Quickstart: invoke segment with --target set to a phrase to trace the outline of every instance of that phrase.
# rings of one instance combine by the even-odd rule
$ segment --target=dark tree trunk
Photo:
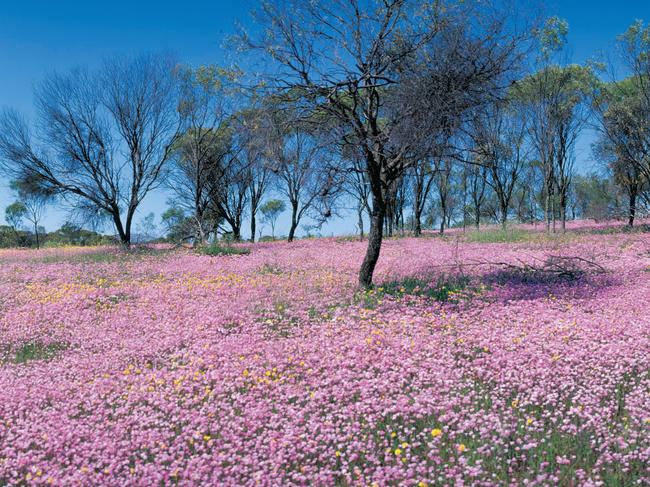
[[[36,248],[39,249],[40,247],[39,235],[38,228],[37,224],[34,224],[35,238],[36,242]]]
[[[367,289],[371,287],[374,270],[379,257],[383,236],[383,229],[385,214],[385,204],[377,198],[373,198],[373,208],[370,221],[370,227],[368,235],[368,245],[365,257],[360,269],[359,276],[359,282],[361,286]]]
[[[288,236],[288,242],[292,242],[295,236],[295,232],[298,224],[298,202],[292,204],[291,224]]]
[[[561,227],[562,233],[566,233],[566,208],[567,206],[566,199],[563,194],[561,197],[560,206],[560,211]]]
[[[629,202],[628,225],[629,227],[633,227],[635,218],[636,208],[636,203],[638,188],[632,187],[629,192]]]
[[[414,213],[414,235],[417,236],[421,236],[422,232],[421,225],[421,216],[419,208],[416,207]]]
[[[256,222],[256,218],[254,212],[251,217],[250,230],[251,228],[251,236],[250,240],[251,242],[255,242]]]
[[[115,225],[121,243],[124,247],[129,248],[130,246],[130,230],[128,234],[127,234],[122,223],[119,213],[119,209],[115,209],[111,212],[111,216]]]

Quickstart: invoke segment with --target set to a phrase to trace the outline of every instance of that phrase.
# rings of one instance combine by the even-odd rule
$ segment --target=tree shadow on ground
[[[621,280],[608,273],[591,273],[587,272],[572,276],[555,275],[546,273],[524,273],[507,269],[496,269],[483,274],[479,279],[487,286],[492,289],[490,296],[501,302],[535,300],[551,297],[560,298],[564,300],[572,300],[593,299],[621,284]]]

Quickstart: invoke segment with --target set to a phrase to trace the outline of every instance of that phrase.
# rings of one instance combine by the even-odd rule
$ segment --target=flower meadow
[[[536,237],[509,243],[470,242],[462,236],[386,239],[375,278],[376,288],[358,291],[355,281],[366,243],[342,239],[321,239],[251,245],[249,255],[205,256],[188,249],[125,253],[111,248],[0,251],[0,485],[409,485],[649,485],[650,475],[650,233],[582,232],[556,238]],[[603,271],[558,276],[518,273],[513,266],[546,262],[550,256],[597,262]]]

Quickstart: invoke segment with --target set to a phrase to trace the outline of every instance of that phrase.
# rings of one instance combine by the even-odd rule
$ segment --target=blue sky
[[[135,53],[143,51],[165,51],[174,53],[180,60],[193,64],[210,63],[228,63],[234,59],[221,48],[224,37],[232,32],[235,21],[246,22],[255,0],[234,1],[206,0],[181,1],[122,0],[100,1],[83,0],[0,0],[0,107],[11,106],[28,115],[32,115],[32,88],[48,71],[63,71],[78,65],[94,65],[105,56],[120,53]],[[616,36],[636,19],[650,20],[650,0],[607,1],[603,0],[546,1],[546,13],[567,18],[570,27],[569,42],[571,62],[583,62],[601,51],[609,49]],[[165,208],[165,195],[155,193],[145,201],[141,214],[153,211],[159,216]],[[590,167],[589,138],[586,134],[580,145],[576,163],[582,169]],[[353,223],[347,220],[328,225],[324,234],[353,232]],[[59,211],[50,210],[45,225],[48,230],[59,226],[65,216]],[[0,188],[0,218],[6,205],[13,199],[4,183]],[[280,225],[280,232],[287,231]]]

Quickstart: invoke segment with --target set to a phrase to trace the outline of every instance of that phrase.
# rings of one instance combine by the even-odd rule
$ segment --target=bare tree
[[[357,216],[357,227],[359,231],[359,238],[364,239],[364,213],[370,217],[372,211],[370,205],[370,185],[363,167],[364,161],[359,157],[355,156],[351,156],[351,164],[346,174],[343,182],[342,189],[353,201],[355,205],[354,209]]]
[[[36,136],[32,136],[25,120],[15,111],[5,110],[0,117],[0,161],[4,172],[14,179],[39,186],[43,192],[59,195],[75,207],[92,214],[108,217],[113,223],[121,241],[126,246],[130,245],[133,216],[145,196],[160,185],[180,128],[173,75],[174,64],[169,58],[150,55],[133,58],[117,58],[105,61],[97,74],[77,69],[65,75],[51,74],[38,87],[35,94],[37,113]]]
[[[439,209],[440,211],[438,216],[439,220],[439,232],[442,236],[446,227],[450,224],[453,208],[453,194],[454,190],[453,185],[453,160],[447,156],[443,156],[434,159],[434,180],[437,191]]]
[[[412,171],[412,188],[413,198],[412,202],[413,210],[413,229],[415,236],[420,236],[422,232],[421,221],[434,181],[435,175],[435,171],[430,158],[427,157],[419,159],[413,166]]]
[[[486,181],[493,190],[497,198],[499,207],[499,218],[502,228],[506,227],[512,196],[520,175],[528,156],[527,133],[528,128],[523,113],[516,104],[495,104],[479,116],[474,126],[475,147],[480,161],[487,169],[487,177]]]
[[[359,284],[371,287],[373,273],[380,254],[387,199],[391,187],[406,171],[411,152],[422,149],[423,133],[433,140],[455,129],[466,112],[484,101],[487,94],[495,92],[497,83],[511,67],[517,44],[502,19],[494,17],[489,20],[482,2],[424,2],[412,0],[318,0],[306,2],[296,0],[263,2],[256,18],[260,25],[259,34],[255,39],[243,32],[239,37],[244,46],[270,57],[275,63],[264,85],[293,97],[311,121],[327,120],[338,141],[356,147],[363,158],[372,196],[372,212],[367,252],[359,273]]]
[[[474,220],[474,224],[477,229],[479,228],[482,214],[482,208],[487,196],[487,191],[488,187],[487,182],[487,167],[479,164],[470,164],[466,166],[467,172],[467,186],[470,199],[472,204]]]
[[[326,212],[331,212],[331,200],[336,190],[334,175],[325,159],[330,156],[312,135],[300,129],[289,130],[281,124],[275,124],[276,131],[271,140],[270,159],[269,163],[271,170],[277,179],[277,190],[286,197],[289,203],[291,214],[290,227],[288,235],[289,243],[294,240],[296,230],[302,218],[308,214],[316,218],[331,216]]]

